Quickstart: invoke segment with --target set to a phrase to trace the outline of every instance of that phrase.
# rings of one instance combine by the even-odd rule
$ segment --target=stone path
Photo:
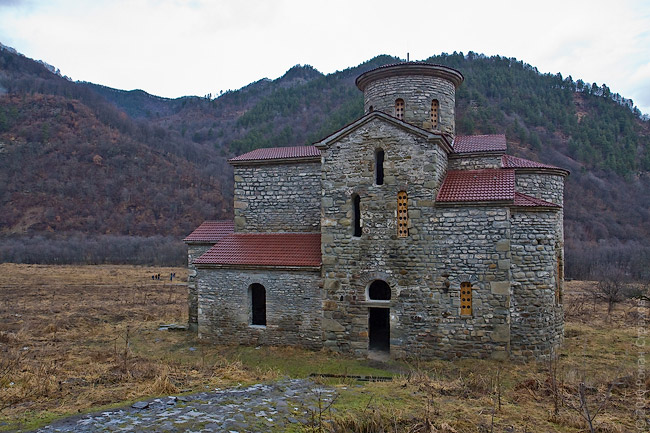
[[[303,379],[287,379],[269,384],[258,384],[247,387],[206,392],[183,396],[172,396],[139,402],[130,407],[64,419],[36,431],[41,433],[62,432],[221,432],[235,433],[256,432],[283,431],[291,425],[299,426],[304,423],[309,424],[312,413],[317,415],[319,398],[324,407],[335,397],[335,390],[328,388],[323,388],[311,381]]]

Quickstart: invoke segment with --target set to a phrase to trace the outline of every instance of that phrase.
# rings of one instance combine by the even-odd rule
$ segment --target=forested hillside
[[[309,66],[295,66],[278,80],[263,79],[238,90],[211,97],[160,98],[141,91],[122,91],[90,83],[71,83],[29,59],[0,50],[0,88],[7,89],[0,99],[0,198],[0,232],[5,238],[4,258],[15,249],[16,240],[44,236],[94,235],[173,236],[179,239],[204,219],[231,216],[232,173],[224,159],[260,147],[311,144],[362,115],[363,96],[354,85],[354,79],[364,71],[400,60],[382,55],[355,67],[324,76]],[[568,274],[583,277],[615,259],[638,273],[650,263],[650,126],[605,87],[558,75],[541,74],[533,67],[515,59],[458,53],[433,56],[425,61],[451,66],[462,72],[466,79],[457,92],[458,134],[507,133],[509,153],[568,168],[572,172],[567,182],[565,215]]]

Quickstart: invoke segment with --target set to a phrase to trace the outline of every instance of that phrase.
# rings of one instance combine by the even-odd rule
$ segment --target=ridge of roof
[[[185,243],[217,243],[224,237],[234,232],[234,221],[230,220],[207,220],[202,223],[183,240]]]
[[[443,134],[434,132],[420,128],[381,111],[373,111],[366,114],[313,144],[319,149],[325,149],[331,142],[344,137],[349,134],[357,128],[367,123],[373,119],[378,118],[391,123],[398,127],[405,129],[429,140],[439,138],[444,143],[443,147],[449,154],[452,150],[447,137]]]
[[[262,148],[256,149],[241,155],[229,159],[228,162],[232,163],[256,161],[266,161],[292,159],[312,159],[320,157],[320,151],[313,145],[309,145],[305,146],[292,146],[282,147]]]
[[[321,265],[321,233],[233,233],[228,235],[192,263],[200,265],[231,265],[305,267],[317,267]]]

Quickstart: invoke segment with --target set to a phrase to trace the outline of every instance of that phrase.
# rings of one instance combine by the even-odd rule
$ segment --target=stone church
[[[206,221],[184,240],[188,244],[190,324],[198,328],[199,336],[219,344],[288,345],[321,348],[363,356],[374,350],[388,352],[391,357],[453,358],[540,359],[561,342],[563,334],[563,189],[568,170],[507,155],[505,135],[456,136],[455,129],[455,92],[464,79],[459,71],[440,65],[410,62],[380,67],[359,75],[355,84],[364,94],[364,116],[311,146],[257,149],[229,160],[234,169],[234,221]]]

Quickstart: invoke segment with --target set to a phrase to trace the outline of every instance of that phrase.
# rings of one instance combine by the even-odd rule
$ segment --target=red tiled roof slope
[[[513,200],[515,193],[515,175],[514,170],[508,169],[486,169],[482,170],[449,170],[437,196],[436,201],[441,202],[449,202],[500,201]]]
[[[506,138],[504,134],[498,134],[494,135],[482,135],[460,136],[456,136],[453,143],[453,152],[458,154],[465,153],[485,152],[506,151],[507,148],[506,143]]]
[[[229,161],[237,162],[238,161],[269,160],[280,159],[288,159],[311,158],[320,156],[320,151],[315,146],[311,145],[309,146],[277,147],[273,148],[261,148],[230,159]]]
[[[220,241],[224,237],[234,232],[234,222],[230,220],[221,220],[217,221],[206,221],[204,222],[183,240],[185,242],[196,242],[215,243]]]
[[[502,155],[502,168],[514,168],[512,169],[520,168],[537,168],[558,169],[563,170],[558,167],[541,163],[534,161],[529,160],[508,155]]]
[[[530,207],[539,207],[560,208],[560,206],[553,203],[524,194],[523,193],[515,192],[514,203],[515,206]]]
[[[204,254],[195,260],[195,264],[247,265],[268,266],[285,266],[308,267],[321,266],[321,233],[237,233],[228,235]]]

